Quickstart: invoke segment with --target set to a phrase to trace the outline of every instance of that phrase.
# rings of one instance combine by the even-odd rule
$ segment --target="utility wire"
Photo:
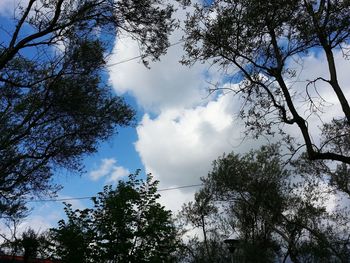
[[[110,67],[121,64],[137,59],[142,57],[142,55],[138,55],[140,56],[137,56],[123,60],[113,63],[105,65],[107,66],[105,67]]]
[[[203,186],[203,184],[195,184],[191,185],[187,185],[175,187],[166,188],[157,190],[157,192],[167,191],[179,189],[190,188],[194,187]]]
[[[121,64],[137,59],[142,57],[144,55],[140,55],[138,56],[133,57],[123,60],[113,63],[109,64],[106,65],[107,68],[117,65]],[[179,41],[169,45],[169,47],[171,47],[179,44],[184,42],[184,40],[180,40],[182,41]]]
[[[41,202],[57,202],[68,201],[79,200],[90,199],[94,197],[95,196],[87,196],[85,197],[76,197],[68,198],[50,199],[42,199],[28,200],[25,201],[29,202],[34,202],[32,203]],[[188,188],[203,186],[203,184],[193,184],[191,185],[186,185],[182,186],[159,189],[158,188],[157,192],[161,192],[174,190]]]

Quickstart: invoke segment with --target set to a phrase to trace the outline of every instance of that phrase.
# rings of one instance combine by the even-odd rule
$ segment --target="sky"
[[[161,189],[200,184],[200,179],[210,171],[212,162],[224,153],[234,152],[243,153],[267,143],[265,139],[255,140],[244,139],[244,124],[237,116],[241,106],[240,100],[231,93],[217,93],[209,95],[210,83],[219,83],[222,88],[226,85],[233,89],[235,84],[225,83],[225,77],[217,67],[206,64],[197,64],[191,67],[183,66],[179,62],[183,54],[182,43],[172,45],[159,62],[152,62],[148,70],[139,59],[118,63],[139,55],[138,44],[126,35],[115,40],[108,64],[113,66],[108,67],[108,81],[117,95],[122,96],[137,112],[137,126],[119,129],[119,133],[101,144],[97,153],[84,158],[85,172],[81,177],[65,171],[58,171],[54,180],[64,186],[57,198],[64,199],[93,196],[103,189],[104,184],[115,184],[137,169],[142,169],[142,173],[152,173],[155,178],[160,181],[159,188]],[[30,226],[40,230],[55,226],[60,219],[64,217],[62,202],[42,202],[31,203],[32,211],[29,217],[21,225],[22,230]],[[162,191],[160,202],[175,213],[181,208],[182,204],[191,200],[198,187]],[[311,79],[318,74],[327,76],[325,60],[324,56],[311,52],[304,60],[303,69],[299,78],[303,80]],[[350,77],[347,71],[350,63],[342,59],[342,55],[339,51],[336,56],[340,71],[340,80],[343,85],[350,84]],[[328,120],[339,110],[329,90],[322,88],[321,93],[328,98],[330,103],[323,117]],[[11,11],[9,0],[0,0],[0,19],[8,16]],[[84,208],[90,204],[89,200],[69,200],[75,208]],[[178,28],[170,38],[170,43],[178,43],[183,33]],[[297,137],[301,135],[295,127],[289,127],[289,132]],[[185,11],[179,9],[176,15],[180,20],[185,17]],[[296,89],[302,84],[294,83]],[[310,123],[319,121],[310,119]],[[294,64],[295,69],[300,65]]]

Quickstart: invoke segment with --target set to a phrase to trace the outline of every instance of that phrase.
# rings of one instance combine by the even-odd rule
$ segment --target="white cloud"
[[[174,212],[179,211],[180,211],[183,205],[184,204],[193,201],[194,197],[193,192],[199,188],[194,188],[190,190],[192,191],[184,192],[179,189],[161,192],[161,196],[159,200],[160,203],[166,207],[166,209],[173,211],[173,215],[177,214]]]
[[[25,231],[29,229],[30,228],[34,230],[36,233],[41,232],[53,227],[53,226],[48,219],[49,215],[34,215],[36,216],[31,216],[27,218],[19,225],[18,232],[20,233]]]
[[[211,166],[211,162],[225,151],[232,151],[232,145],[238,144],[241,140],[240,129],[236,129],[233,124],[232,107],[236,106],[228,101],[231,97],[215,99],[211,101],[214,97],[208,96],[208,87],[212,87],[206,82],[210,78],[212,83],[218,79],[216,68],[212,67],[209,73],[209,64],[197,64],[190,68],[178,63],[184,53],[181,43],[170,47],[167,54],[161,58],[160,62],[150,63],[151,69],[146,69],[139,59],[133,60],[110,67],[110,82],[118,94],[128,93],[134,96],[139,106],[149,111],[155,112],[159,115],[152,120],[146,113],[137,129],[139,138],[135,146],[145,166],[147,172],[153,173],[156,178],[160,180],[160,187],[167,187],[198,183],[200,176],[205,176]],[[109,64],[114,64],[140,55],[138,44],[130,38],[119,36],[115,45]],[[188,189],[185,191],[181,190],[162,193],[162,203],[175,210],[181,207],[182,203],[192,197],[194,189]],[[174,32],[170,38],[170,43],[178,43],[182,36],[182,32],[180,28]],[[187,10],[178,7],[176,18],[184,20]]]
[[[0,230],[3,236],[4,236],[9,239],[12,239],[14,234],[17,238],[21,236],[21,234],[29,229],[31,229],[38,233],[44,232],[50,228],[55,226],[58,220],[53,221],[53,216],[55,216],[51,214],[46,212],[46,214],[40,215],[31,215],[21,221],[19,221],[14,225],[14,221],[3,221],[5,220],[0,221]],[[1,236],[0,241],[4,240]]]
[[[217,98],[217,100],[209,102],[206,106],[199,106],[192,109],[174,110],[165,111],[153,120],[146,114],[137,128],[138,140],[135,145],[138,152],[145,166],[147,171],[152,172],[160,181],[161,185],[186,185],[200,182],[200,177],[205,176],[211,168],[212,161],[225,152],[238,151],[249,149],[252,145],[248,141],[244,145],[240,145],[242,138],[242,124],[238,119],[234,119],[235,107],[235,101],[232,95],[225,95]]]
[[[189,69],[179,63],[182,48],[181,45],[170,47],[166,56],[162,57],[160,62],[151,63],[151,69],[147,69],[141,62],[135,60],[130,62],[117,65],[111,68],[110,73],[110,80],[117,93],[122,94],[128,92],[132,94],[136,99],[139,105],[147,109],[158,111],[165,108],[174,108],[179,106],[188,107],[201,102],[206,95],[207,84],[205,83],[203,74],[204,70],[204,66],[195,66]],[[139,47],[135,42],[129,39],[121,39],[114,50],[117,55],[113,56],[110,63],[118,61],[137,56]]]
[[[121,166],[116,165],[117,161],[112,158],[108,158],[110,159],[102,159],[101,165],[95,170],[91,171],[89,175],[91,179],[91,180],[96,181],[104,177],[107,177],[106,182],[109,183],[117,182],[119,180],[123,177],[127,176],[130,174],[129,170]]]
[[[99,168],[90,172],[90,178],[95,181],[100,179],[100,178],[104,177],[110,173],[112,173],[111,172],[115,165],[116,161],[115,159],[103,159],[101,164]]]
[[[208,95],[206,78],[216,82],[219,76],[214,67],[211,73],[207,73],[208,65],[198,64],[191,68],[182,66],[178,62],[183,53],[181,44],[169,48],[168,54],[161,58],[161,62],[151,63],[151,69],[146,69],[138,59],[116,65],[110,68],[110,81],[117,93],[121,94],[129,93],[135,97],[138,104],[148,111],[157,112],[156,116],[151,118],[149,114],[145,114],[137,129],[138,139],[135,146],[147,171],[153,173],[163,187],[176,186],[199,183],[199,178],[206,175],[211,168],[212,161],[225,152],[243,152],[258,147],[267,142],[263,137],[259,141],[245,140],[242,144],[244,125],[242,121],[235,117],[242,103],[230,93],[225,96],[204,98]],[[310,53],[307,57],[303,58],[303,64],[293,64],[289,65],[301,71],[290,85],[293,85],[293,96],[302,92],[302,96],[295,96],[299,113],[304,116],[309,116],[308,107],[303,101],[305,97],[305,81],[319,76],[328,77],[326,59],[324,55]],[[129,38],[119,38],[115,46],[109,63],[114,63],[138,56],[139,50],[138,44]],[[188,200],[196,189],[187,189],[163,194],[161,201],[169,208],[176,210],[180,208],[183,200]],[[322,84],[318,91],[329,103],[322,114],[324,120],[329,121],[334,115],[339,116],[341,112],[333,92]],[[350,92],[346,85],[350,83],[350,75],[346,72],[349,67],[349,61],[341,59],[341,52],[335,52],[339,70],[339,79],[349,98]],[[315,143],[319,138],[319,132],[320,120],[315,116],[310,116],[308,122],[310,127],[316,127],[311,130]],[[299,128],[295,125],[285,125],[286,130],[298,139],[302,140]],[[179,29],[171,37],[172,44],[178,42],[182,34]],[[179,9],[177,15],[180,20],[185,17],[185,10]],[[277,136],[269,142],[278,140]],[[317,94],[310,89],[313,96]]]
[[[0,0],[0,15],[5,17],[14,18],[20,18],[24,10],[28,7],[29,1],[30,0]],[[29,17],[35,15],[35,11],[33,10],[39,10],[43,13],[48,10],[44,7],[43,6],[42,1],[35,1],[29,13]]]
[[[321,129],[324,123],[330,122],[334,118],[339,118],[344,117],[340,104],[335,93],[329,84],[321,80],[317,81],[314,85],[312,84],[307,87],[307,83],[319,77],[326,79],[330,79],[327,60],[325,55],[322,53],[315,51],[304,57],[300,58],[300,60],[294,60],[288,65],[291,69],[296,70],[296,78],[290,79],[289,84],[298,113],[306,119],[308,124],[310,134],[315,145],[319,145],[320,139]],[[350,66],[350,61],[344,58],[341,50],[334,50],[334,56],[338,72],[338,81],[345,95],[345,97],[350,98],[350,76],[347,71]],[[294,126],[286,125],[288,133],[297,138],[302,142],[302,138],[300,130],[295,124]],[[310,104],[305,102],[308,98],[306,91],[306,89],[317,106],[317,113],[310,111]]]
[[[323,53],[312,53],[307,56],[303,57],[301,61],[294,61],[288,66],[297,71],[297,76],[289,82],[294,94],[298,94],[299,95],[296,100],[299,111],[301,115],[308,116],[309,112],[309,105],[305,104],[301,98],[307,99],[306,88],[308,82],[320,77],[326,79],[330,79],[328,65],[326,57]],[[323,107],[318,108],[323,111],[318,113],[322,117],[323,121],[330,121],[334,117],[338,117],[343,115],[340,105],[335,93],[329,84],[321,80],[320,80],[315,83],[315,85],[311,84],[307,89],[310,95],[315,102],[323,103]],[[338,72],[337,73],[339,83],[346,97],[350,97],[350,76],[348,73],[348,69],[350,66],[350,61],[344,58],[341,50],[334,50],[334,56],[336,63]],[[316,121],[317,117],[311,120]]]
[[[107,182],[116,182],[122,178],[127,176],[130,175],[130,171],[127,169],[123,167],[119,166],[115,166],[114,168],[113,166],[113,170],[112,172],[107,180]]]
[[[204,100],[208,94],[207,90],[209,85],[206,81],[206,76],[210,75],[213,76],[217,72],[214,68],[209,75],[208,70],[209,66],[206,64],[197,64],[190,68],[186,66],[181,65],[179,61],[184,53],[182,44],[179,42],[183,34],[179,28],[171,35],[170,40],[171,44],[180,43],[169,48],[167,54],[161,57],[161,61],[149,63],[152,68],[148,69],[141,63],[140,59],[133,60],[110,67],[110,81],[114,88],[118,94],[131,93],[136,99],[138,104],[148,110],[159,112],[166,109],[172,109],[180,107],[190,107],[205,103],[208,100]],[[119,36],[110,58],[109,64],[113,64],[121,61],[125,61],[140,55],[139,46],[137,42],[128,37]],[[182,8],[179,8],[176,15],[177,18],[184,18],[186,14]]]
[[[13,224],[9,224],[2,222],[0,222],[0,230],[2,235],[0,239],[1,244],[6,239],[10,240],[14,240],[14,236],[17,238],[21,237],[22,233],[29,229],[33,229],[36,233],[39,233],[44,231],[52,227],[49,223],[48,225],[46,221],[43,217],[30,217],[18,225],[14,226]]]

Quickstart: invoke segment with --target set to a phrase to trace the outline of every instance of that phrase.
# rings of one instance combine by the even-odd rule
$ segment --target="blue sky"
[[[235,89],[237,84],[226,83],[227,78],[217,67],[204,64],[199,64],[189,68],[178,63],[183,53],[181,43],[169,48],[168,52],[159,62],[151,63],[151,69],[145,68],[141,61],[137,59],[108,68],[108,81],[115,93],[123,97],[137,112],[136,127],[120,128],[119,133],[100,145],[98,153],[84,158],[86,173],[80,177],[61,170],[54,179],[63,185],[63,189],[59,192],[58,198],[70,198],[94,195],[101,190],[106,183],[113,183],[126,177],[121,176],[141,168],[143,173],[150,172],[160,181],[160,188],[166,188],[200,183],[200,177],[206,175],[210,169],[212,161],[225,152],[245,152],[267,142],[263,137],[259,141],[247,140],[243,141],[244,124],[237,116],[241,105],[239,99],[231,94],[218,93],[208,96],[209,82],[218,83],[223,87]],[[59,202],[34,203],[31,215],[22,225],[23,229],[30,226],[41,230],[54,225],[63,217],[63,205]],[[138,43],[123,34],[112,46],[112,55],[108,64],[113,64],[139,55]],[[192,199],[195,188],[162,192],[161,202],[169,209],[178,210],[183,203]],[[310,54],[305,58],[302,74],[298,77],[302,80],[310,79],[317,74],[327,74],[324,56]],[[340,76],[341,83],[350,83],[350,76],[346,71],[349,67],[349,62],[341,59],[341,52],[335,54],[339,62]],[[13,4],[12,0],[0,0],[0,24],[5,25]],[[325,121],[338,113],[339,109],[335,103],[333,108],[327,108],[324,117]],[[176,30],[170,39],[170,43],[176,43],[181,39],[182,31]],[[71,202],[79,209],[90,204],[88,200],[76,200]],[[332,102],[333,95],[326,88],[319,91]],[[299,130],[292,126],[287,128],[291,134],[300,137]],[[179,9],[176,15],[181,21],[185,16],[185,11]],[[317,119],[310,118],[309,121],[317,126]],[[300,112],[304,112],[304,106],[300,105]],[[301,87],[297,84],[293,84],[296,90]],[[270,142],[276,141],[280,138],[271,138]],[[319,139],[315,133],[314,140]],[[298,65],[290,65],[298,69]]]

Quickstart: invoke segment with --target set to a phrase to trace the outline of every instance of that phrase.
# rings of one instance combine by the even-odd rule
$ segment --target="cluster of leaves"
[[[207,177],[203,179],[204,187],[196,194],[195,201],[184,206],[181,217],[185,218],[190,225],[202,229],[203,235],[202,248],[209,257],[208,262],[225,262],[225,257],[219,254],[214,254],[215,248],[210,246],[229,237],[240,241],[234,256],[242,262],[275,262],[279,260],[284,262],[288,259],[294,262],[338,262],[347,262],[350,253],[348,213],[335,207],[331,210],[326,210],[326,203],[330,195],[330,191],[324,183],[324,178],[314,177],[304,167],[306,160],[300,168],[296,163],[293,167],[285,165],[278,146],[270,145],[241,156],[232,153],[221,157],[213,163],[213,168]],[[198,245],[189,242],[188,247],[193,252],[187,254],[188,262],[198,262],[199,252]]]
[[[171,212],[166,210],[156,201],[159,197],[156,186],[158,183],[149,175],[144,182],[136,179],[137,175],[130,175],[129,180],[124,182],[120,181],[115,189],[108,185],[93,200],[93,208],[73,211],[71,205],[66,205],[65,211],[68,219],[60,221],[57,229],[52,229],[51,233],[56,249],[57,256],[64,262],[173,262],[175,258],[174,252],[176,251],[179,242],[176,230],[171,218]]]

